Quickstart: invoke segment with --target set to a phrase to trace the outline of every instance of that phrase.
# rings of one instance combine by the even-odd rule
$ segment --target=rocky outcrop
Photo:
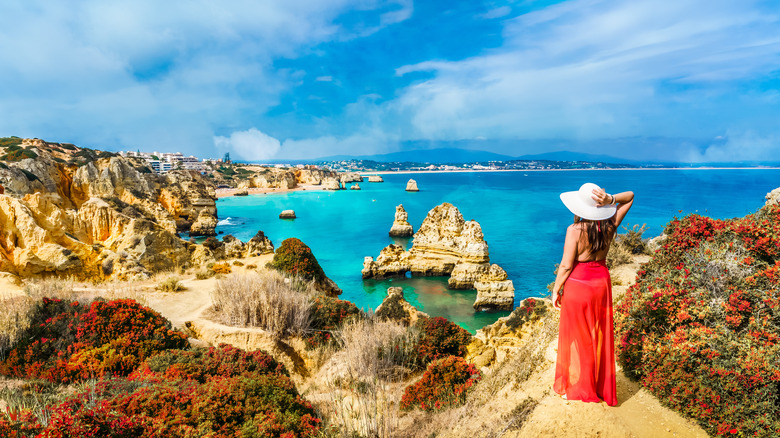
[[[363,182],[363,176],[358,173],[354,172],[347,172],[339,174],[339,180],[343,183],[358,182]]]
[[[506,271],[494,263],[488,271],[483,274],[473,283],[474,287],[477,291],[477,296],[474,305],[475,310],[512,310],[514,303],[514,289],[512,280],[508,280]]]
[[[247,243],[244,250],[246,258],[247,257],[259,256],[265,254],[272,254],[274,251],[274,247],[272,242],[265,235],[262,231],[258,231],[256,235]]]
[[[397,206],[393,223],[388,235],[392,237],[411,237],[414,233],[412,225],[408,221],[408,215],[404,208],[402,204]]]
[[[0,182],[8,189],[0,201],[0,270],[24,277],[43,275],[66,275],[84,279],[123,278],[149,275],[153,272],[188,265],[194,245],[184,242],[174,234],[179,231],[190,231],[194,234],[213,234],[217,222],[213,183],[195,172],[175,171],[165,176],[153,174],[141,162],[96,151],[69,148],[83,165],[67,164],[65,159],[51,154],[52,148],[39,147],[33,142],[38,158],[5,163],[0,168]],[[67,158],[60,149],[56,153]],[[99,159],[84,158],[106,156]]]
[[[768,193],[767,192],[766,198],[765,196],[766,201],[765,205],[769,206],[770,205],[780,205],[780,187],[775,189]]]
[[[500,318],[495,323],[488,325],[477,331],[467,351],[466,360],[481,368],[488,366],[495,362],[501,362],[506,358],[528,345],[529,341],[533,341],[532,333],[545,326],[547,330],[557,330],[558,319],[551,302],[547,299],[529,298],[522,302],[509,316]]]
[[[410,179],[407,183],[406,189],[404,190],[408,191],[413,192],[418,192],[419,190],[417,184],[417,183],[414,179]]]
[[[323,180],[321,185],[323,190],[341,190],[341,185],[337,178],[332,177],[328,177]]]
[[[279,214],[279,218],[282,219],[295,219],[296,215],[294,210],[284,210]]]
[[[360,188],[359,184],[355,183],[356,184],[352,184],[350,187],[351,190],[361,190],[361,186]]]
[[[191,236],[215,236],[216,234],[215,228],[218,222],[217,218],[210,214],[206,211],[202,210],[195,221],[190,227],[189,232]]]
[[[401,246],[393,244],[383,249],[375,261],[372,257],[365,257],[362,273],[363,278],[383,278],[404,276],[408,271],[414,276],[449,276],[448,285],[450,289],[473,289],[476,281],[489,272],[490,264],[488,246],[484,239],[481,227],[476,221],[465,221],[457,208],[448,203],[444,203],[431,210],[414,236],[412,249],[405,252]],[[497,294],[499,288],[507,288],[507,283],[499,283],[504,280],[488,281]],[[400,205],[397,212],[403,210]]]
[[[410,270],[414,276],[449,276],[458,264],[462,264],[464,269],[459,269],[459,277],[450,286],[465,289],[473,288],[473,282],[468,282],[468,276],[463,272],[467,269],[483,269],[487,267],[489,262],[488,246],[484,239],[480,225],[475,221],[465,221],[457,208],[450,203],[444,203],[431,210],[414,236],[413,246],[410,250]]]
[[[409,253],[403,249],[400,245],[392,244],[382,249],[375,262],[372,257],[365,257],[361,276],[365,279],[371,278],[380,279],[395,277],[403,277],[410,270]]]
[[[382,176],[378,175],[372,175],[368,177],[368,182],[376,183],[377,182],[383,182],[383,180]]]
[[[246,180],[245,188],[274,188],[289,189],[297,187],[298,183],[295,172],[287,169],[265,168],[258,172],[257,172]]]
[[[374,314],[377,319],[388,319],[396,321],[408,326],[413,325],[421,318],[427,318],[429,315],[419,310],[405,300],[402,287],[391,287],[387,289],[387,295],[381,304],[375,310]]]

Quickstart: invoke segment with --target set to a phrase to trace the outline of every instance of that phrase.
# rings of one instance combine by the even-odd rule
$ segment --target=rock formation
[[[507,279],[507,274],[504,269],[493,263],[486,273],[482,274],[474,283],[474,287],[477,291],[477,296],[474,305],[475,310],[512,310],[514,303],[514,291],[513,282]]]
[[[771,205],[780,205],[780,187],[776,188],[767,194],[765,198],[766,200],[766,204],[764,204],[768,206]]]
[[[409,257],[409,253],[403,249],[400,245],[392,244],[382,249],[375,262],[372,257],[365,257],[362,273],[362,277],[366,279],[370,278],[379,279],[394,277],[403,277],[410,270]]]
[[[450,282],[452,287],[468,289],[473,287],[473,281],[469,283],[467,273],[476,269],[485,270],[489,265],[488,246],[484,239],[480,225],[475,221],[465,221],[457,208],[448,203],[444,203],[431,210],[414,236],[413,246],[410,250],[410,268],[412,275],[421,276],[440,276],[452,274],[458,264],[463,264],[456,272],[458,276],[455,280]]]
[[[419,310],[405,300],[402,287],[391,287],[387,289],[387,295],[381,304],[375,310],[374,314],[376,318],[383,319],[390,319],[401,323],[408,326],[413,325],[421,318],[427,318],[429,315]]]
[[[245,256],[248,257],[259,256],[265,254],[271,254],[274,252],[274,248],[273,244],[264,233],[263,231],[258,231],[254,237],[246,244],[245,251]]]
[[[328,177],[323,180],[321,185],[324,190],[340,190],[341,186],[339,180],[333,177]]]
[[[484,274],[488,274],[483,285],[487,297],[500,291],[505,295],[512,282],[504,278],[500,280],[496,279],[502,271],[497,265],[491,273],[488,246],[484,239],[480,225],[475,221],[465,221],[457,208],[448,203],[444,203],[431,210],[414,236],[412,249],[406,251],[399,245],[392,244],[382,250],[376,260],[371,257],[365,257],[362,273],[363,279],[372,278],[400,277],[409,272],[414,276],[449,276],[448,287],[452,289],[474,289],[476,281],[480,280]],[[479,303],[478,308],[493,308],[489,298],[483,303]],[[397,209],[397,216],[402,209],[400,205]]]
[[[414,179],[410,179],[407,183],[406,190],[405,188],[406,191],[415,192],[419,191],[417,184],[417,183]]]
[[[382,176],[378,175],[372,175],[368,177],[368,182],[383,182],[383,180]]]
[[[296,215],[294,210],[284,210],[279,214],[279,218],[282,219],[295,219]]]
[[[356,184],[352,184],[350,187],[351,190],[361,190],[361,186],[360,188],[359,184],[355,183]]]
[[[150,172],[144,162],[115,156],[109,153],[68,146],[67,150],[73,151],[70,160],[62,149],[40,140],[25,140],[26,147],[37,155],[36,159],[29,158],[5,163],[0,167],[0,182],[8,189],[0,198],[0,270],[22,276],[49,275],[70,275],[80,278],[100,279],[110,277],[123,278],[148,275],[152,272],[187,265],[195,246],[179,239],[174,233],[186,231],[196,234],[213,234],[217,222],[213,183],[196,172],[174,171],[162,177]]]
[[[339,178],[342,183],[358,182],[363,182],[363,176],[358,173],[354,172],[344,172],[346,173],[339,174]]]
[[[389,236],[394,237],[411,237],[414,233],[412,225],[408,221],[408,215],[404,208],[402,204],[396,207],[396,210],[393,224],[389,232]]]
[[[481,368],[488,366],[495,362],[501,362],[513,354],[521,350],[536,339],[531,335],[546,326],[548,330],[556,330],[558,322],[558,317],[549,299],[529,298],[522,302],[509,316],[500,318],[495,323],[488,325],[477,331],[468,349],[466,360]]]

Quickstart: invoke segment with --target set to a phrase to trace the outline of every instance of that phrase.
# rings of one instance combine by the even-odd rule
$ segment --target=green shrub
[[[181,283],[179,278],[175,276],[170,276],[158,284],[157,289],[164,292],[176,292],[181,291],[186,289],[182,283]]]
[[[23,334],[0,366],[0,374],[23,378],[40,378],[56,382],[73,382],[102,376],[107,373],[126,375],[135,369],[144,359],[166,349],[183,348],[188,345],[185,334],[171,330],[170,322],[154,311],[144,307],[132,300],[98,301],[88,304],[43,298],[33,309],[29,328]]]
[[[672,221],[666,226],[667,237],[663,246],[638,274],[637,280],[616,308],[615,316],[618,360],[627,375],[638,380],[665,404],[698,421],[713,435],[774,436],[780,431],[780,395],[780,283],[780,207],[774,206],[740,219],[720,220],[694,215]]]
[[[384,300],[381,306],[375,314],[375,317],[379,319],[387,319],[401,322],[408,326],[411,316],[409,311],[405,309],[401,302],[402,298],[402,294],[393,294]]]
[[[433,318],[422,318],[417,321],[416,325],[421,333],[421,338],[417,348],[420,363],[424,365],[440,358],[452,355],[461,357],[466,354],[468,345],[471,341],[471,337],[470,333],[456,324],[442,317],[435,317]]]
[[[538,320],[542,317],[547,314],[547,308],[542,301],[533,298],[529,298],[522,301],[521,305],[516,308],[509,316],[506,322],[506,326],[512,329],[520,327],[529,321],[533,322]]]
[[[350,320],[364,316],[363,312],[352,302],[322,295],[319,295],[314,298],[311,310],[311,324],[312,334],[305,338],[308,347],[311,348],[326,344],[332,340],[332,332],[336,330]]]
[[[197,271],[195,275],[197,280],[204,280],[212,277],[216,274],[215,273],[212,269],[204,269],[206,270],[201,270]]]
[[[402,410],[410,410],[414,408],[419,408],[426,411],[434,411],[461,405],[465,402],[467,393],[481,378],[481,374],[474,365],[457,356],[447,356],[431,363],[419,381],[405,389],[400,406]]]
[[[297,238],[289,238],[284,240],[275,253],[271,263],[274,268],[284,273],[319,283],[325,280],[326,276],[323,270],[309,247]]]
[[[2,156],[0,156],[0,160],[4,160],[10,162],[19,161],[30,158],[33,159],[37,158],[38,156],[34,151],[26,149],[16,148],[18,149],[13,149],[10,147],[6,149],[6,153]]]
[[[11,147],[17,147],[22,144],[22,139],[18,137],[14,136],[10,136],[12,137],[4,137],[0,138],[0,147],[8,148]]]

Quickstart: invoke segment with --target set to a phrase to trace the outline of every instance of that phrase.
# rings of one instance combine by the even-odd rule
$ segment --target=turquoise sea
[[[394,242],[411,247],[411,239],[393,239],[388,236],[397,204],[403,204],[416,231],[431,208],[443,202],[450,202],[459,208],[466,220],[473,219],[480,223],[489,246],[491,262],[499,264],[506,270],[516,289],[516,305],[523,298],[546,295],[546,285],[554,280],[553,267],[560,260],[565,230],[574,218],[558,199],[561,192],[578,189],[584,182],[594,182],[611,193],[629,190],[635,191],[635,203],[624,224],[647,224],[646,238],[659,235],[670,218],[696,212],[718,218],[730,218],[752,213],[763,205],[765,194],[780,185],[780,170],[760,169],[725,170],[695,169],[689,170],[614,170],[385,174],[383,183],[361,183],[361,191],[346,190],[329,192],[319,190],[225,198],[216,201],[220,220],[217,230],[246,241],[261,229],[278,247],[285,238],[297,237],[310,246],[325,271],[344,291],[341,297],[363,308],[374,308],[382,301],[389,286],[403,286],[407,300],[433,316],[444,316],[473,332],[509,312],[474,312],[472,305],[477,292],[447,290],[445,278],[414,278],[362,281],[361,272],[364,256],[376,257],[382,248]],[[298,219],[281,221],[277,216],[284,209],[295,209]],[[405,192],[405,185],[410,178],[417,180],[420,192]]]

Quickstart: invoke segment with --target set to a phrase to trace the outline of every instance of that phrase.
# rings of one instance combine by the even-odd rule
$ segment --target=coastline
[[[297,191],[315,190],[324,190],[318,185],[299,185],[293,188],[252,188],[246,189],[249,195],[279,194]],[[234,196],[236,192],[244,189],[232,188],[227,189],[216,189],[215,191],[216,199]]]
[[[365,171],[355,172],[362,176],[396,174],[418,174],[451,173],[472,173],[485,172],[489,173],[506,172],[556,172],[579,171],[650,171],[673,170],[780,170],[780,167],[675,167],[649,168],[633,167],[631,168],[598,168],[576,169],[463,169],[441,170],[414,170],[392,171],[379,171],[371,172]]]

